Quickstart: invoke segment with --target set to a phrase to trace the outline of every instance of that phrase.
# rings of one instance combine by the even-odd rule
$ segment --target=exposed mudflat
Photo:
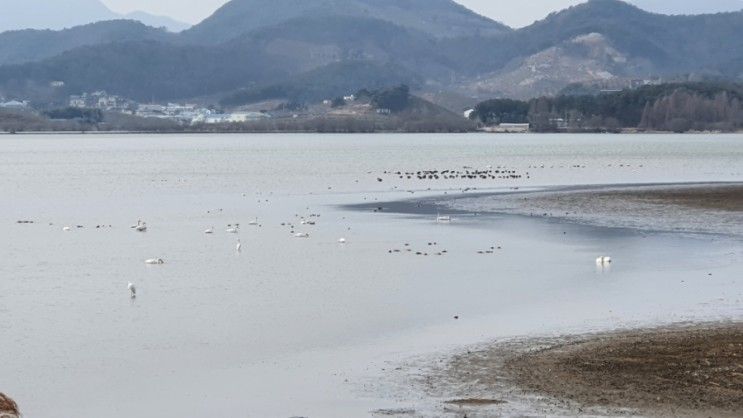
[[[560,219],[578,223],[609,227],[629,228],[647,231],[657,231],[743,235],[743,186],[739,183],[699,183],[701,184],[589,186],[552,188],[536,191],[483,194],[478,196],[442,199],[439,204],[452,210],[485,213],[503,213]]]
[[[600,197],[621,198],[657,204],[669,204],[694,208],[743,212],[743,185],[739,184],[719,185],[712,184],[708,185],[694,185],[663,188],[641,188],[633,190],[616,190],[595,194]]]
[[[743,415],[743,323],[685,326],[633,331],[624,331],[549,339],[538,339],[496,344],[455,356],[431,378],[464,392],[499,394],[502,398],[515,403],[532,403],[527,409],[547,414],[569,414],[653,416],[708,416],[729,417]],[[470,415],[487,417],[515,413],[514,406],[483,410],[484,404],[462,402],[463,411],[470,410]]]

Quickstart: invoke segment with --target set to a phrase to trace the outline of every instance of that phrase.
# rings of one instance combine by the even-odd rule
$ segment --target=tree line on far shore
[[[743,87],[737,83],[677,83],[647,86],[632,90],[597,94],[573,95],[564,94],[553,97],[542,97],[526,101],[503,99],[488,100],[476,106],[471,118],[485,125],[496,125],[502,123],[530,123],[534,132],[612,132],[628,128],[649,131],[687,132],[692,131],[718,131],[729,132],[743,129]]]

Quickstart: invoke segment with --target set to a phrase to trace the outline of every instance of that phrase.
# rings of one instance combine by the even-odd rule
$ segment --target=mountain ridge
[[[743,80],[743,46],[738,40],[743,21],[743,12],[690,16],[669,16],[650,13],[618,0],[594,0],[557,12],[521,30],[504,30],[496,21],[476,20],[492,25],[493,31],[468,30],[453,38],[448,30],[438,36],[430,32],[470,18],[470,12],[448,0],[435,0],[442,9],[433,8],[420,20],[409,20],[409,12],[392,15],[388,11],[409,8],[424,0],[374,0],[380,8],[362,15],[347,13],[373,0],[348,0],[347,7],[332,12],[322,9],[297,17],[296,9],[277,17],[278,23],[263,22],[249,31],[240,12],[233,14],[236,22],[220,35],[230,39],[219,43],[186,41],[191,37],[221,21],[231,7],[261,4],[270,0],[233,0],[209,21],[179,35],[135,29],[127,42],[115,42],[101,35],[101,43],[73,47],[62,54],[31,63],[0,66],[0,94],[16,97],[32,92],[39,97],[105,89],[137,100],[147,96],[160,100],[175,100],[198,96],[229,95],[238,91],[253,92],[278,85],[295,97],[317,97],[321,93],[304,94],[296,89],[303,83],[332,85],[332,81],[315,72],[325,68],[343,79],[343,68],[380,88],[379,79],[358,68],[362,61],[388,75],[388,68],[399,68],[405,77],[390,77],[390,84],[416,79],[420,89],[430,92],[452,91],[476,97],[510,95],[521,98],[558,92],[568,84],[584,81],[620,85],[627,80],[669,77],[721,77]],[[332,6],[341,0],[278,0],[286,8],[299,4]],[[452,11],[426,30],[418,28],[439,10]],[[328,94],[337,90],[309,84],[306,90]],[[65,88],[52,91],[46,86],[53,81],[65,81]],[[0,35],[0,63],[6,43]],[[107,78],[100,74],[101,68],[110,71]],[[385,20],[375,16],[380,13],[391,17]],[[347,82],[336,88],[356,85]]]
[[[46,30],[61,30],[103,21],[125,19],[136,20],[153,27],[165,27],[172,32],[178,32],[192,26],[166,16],[160,16],[140,11],[124,14],[115,13],[99,0],[70,0],[58,1],[38,0],[3,0],[3,9],[0,15],[0,33],[5,32],[29,29]],[[41,9],[45,13],[38,13]]]
[[[72,27],[58,31],[27,29],[0,33],[0,64],[7,65],[38,61],[56,56],[79,47],[137,40],[164,40],[172,38],[172,34],[146,25],[138,21],[130,20],[110,20]]]
[[[232,0],[221,7],[210,16],[198,24],[183,32],[184,41],[211,44],[227,41],[248,32],[297,18],[338,15],[375,18],[425,32],[436,37],[452,37],[474,34],[481,31],[491,34],[509,32],[511,28],[480,15],[451,0],[342,0]]]

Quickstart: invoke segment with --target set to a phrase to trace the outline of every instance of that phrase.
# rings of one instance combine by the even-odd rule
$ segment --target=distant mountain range
[[[102,90],[140,101],[194,99],[236,105],[270,99],[309,101],[346,94],[361,88],[379,88],[405,82],[420,92],[477,99],[505,96],[523,98],[555,93],[573,83],[596,83],[608,86],[623,86],[635,79],[707,77],[743,80],[743,43],[739,42],[743,21],[743,12],[696,16],[670,16],[651,13],[617,0],[592,0],[554,14],[526,28],[515,30],[471,11],[450,0],[232,0],[203,22],[177,35],[130,21],[110,21],[59,31],[23,31],[0,34],[0,96],[62,102],[67,95]]]
[[[106,20],[127,19],[139,21],[149,26],[166,28],[170,31],[177,32],[187,29],[190,25],[165,16],[158,16],[142,12],[135,12],[123,15],[113,12],[100,1],[96,0],[2,0],[2,10],[0,14],[0,32],[15,30],[32,29],[50,29],[57,30]]]

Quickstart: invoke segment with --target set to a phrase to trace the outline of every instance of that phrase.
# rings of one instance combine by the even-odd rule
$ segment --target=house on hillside
[[[233,113],[229,115],[228,122],[235,123],[242,123],[261,120],[270,118],[270,115],[260,112],[236,112],[238,113]]]
[[[71,95],[68,102],[69,107],[79,108],[83,108],[87,107],[87,96],[85,95],[79,96],[81,95]]]
[[[28,108],[28,102],[24,101],[23,102],[15,100],[0,103],[0,108],[4,109],[17,110],[22,110]]]

